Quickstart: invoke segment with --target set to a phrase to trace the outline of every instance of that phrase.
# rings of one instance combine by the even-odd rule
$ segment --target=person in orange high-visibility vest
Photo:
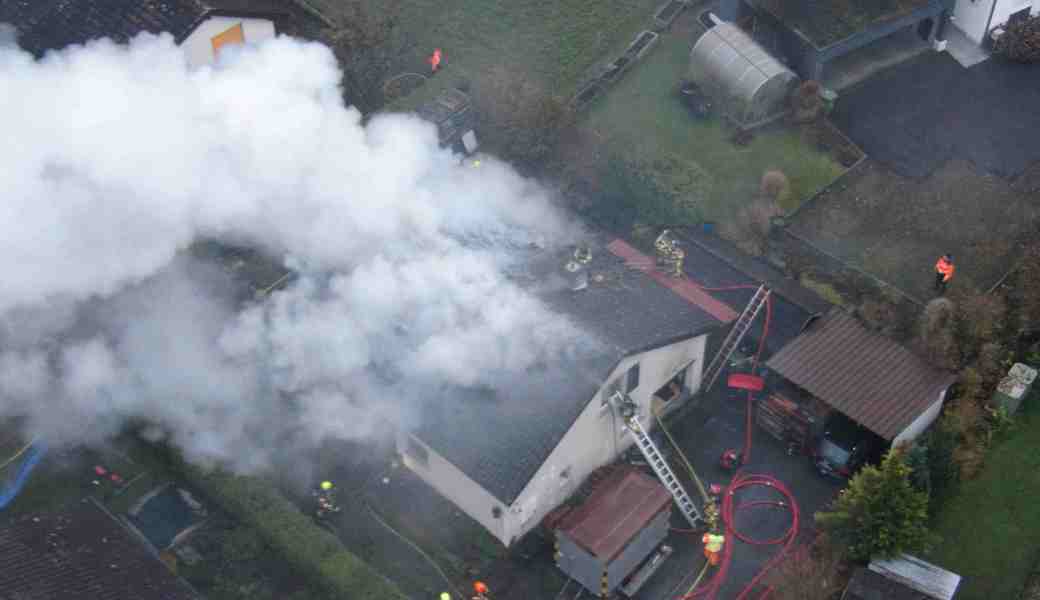
[[[473,585],[475,595],[472,600],[488,600],[488,596],[489,590],[488,586],[484,583],[480,581],[476,581]]]
[[[721,553],[725,540],[725,536],[715,534],[708,532],[701,537],[704,544],[704,554],[708,561],[709,565],[713,566],[717,566],[721,559]]]
[[[431,66],[431,72],[436,73],[440,66],[442,58],[442,52],[440,48],[436,48],[433,52],[433,54],[427,59]]]
[[[936,275],[935,278],[934,289],[941,294],[945,292],[948,283],[952,278],[955,271],[955,267],[953,262],[953,258],[951,254],[945,254],[939,258],[935,266]]]

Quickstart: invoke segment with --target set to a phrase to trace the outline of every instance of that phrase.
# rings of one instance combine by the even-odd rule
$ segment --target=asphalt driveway
[[[1040,161],[1040,66],[1010,63],[996,57],[966,70],[947,53],[928,52],[850,88],[840,97],[833,116],[833,121],[874,159],[900,174],[917,178],[925,177],[951,158],[967,159],[985,171],[1007,178],[1018,177],[1029,165]]]
[[[670,425],[672,433],[706,485],[713,483],[728,485],[733,475],[719,468],[719,457],[725,449],[742,447],[744,437],[744,397],[742,393],[735,396],[720,383],[698,405]],[[801,513],[799,540],[803,543],[811,540],[815,529],[813,515],[831,501],[841,487],[837,482],[819,477],[806,456],[788,456],[783,445],[755,425],[750,462],[740,472],[771,475],[786,485],[794,495]],[[699,537],[675,532],[668,538],[676,553],[636,596],[636,600],[666,600],[682,597],[704,564]],[[735,598],[778,550],[778,546],[755,546],[732,540],[736,545],[726,581],[721,588],[717,598]],[[743,511],[737,515],[737,527],[744,533],[756,539],[764,540],[779,537],[791,526],[790,514],[785,510],[766,508]],[[768,490],[753,488],[739,494],[738,503],[779,497]],[[682,518],[674,514],[672,526],[683,527]],[[677,461],[671,463],[679,470]]]

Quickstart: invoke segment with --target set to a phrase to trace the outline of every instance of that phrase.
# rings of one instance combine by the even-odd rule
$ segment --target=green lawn
[[[425,60],[435,47],[443,50],[442,73],[437,80],[468,78],[478,88],[481,78],[497,67],[504,67],[510,71],[522,71],[556,95],[571,96],[585,71],[600,58],[601,53],[647,27],[659,0],[405,0],[401,2],[400,35],[408,46],[414,45],[400,69],[428,73],[429,67]],[[310,0],[314,5],[335,15],[338,0]],[[385,11],[383,0],[362,0],[371,12]]]
[[[687,73],[690,34],[686,33],[664,33],[656,47],[602,98],[596,99],[582,125],[595,139],[602,140],[605,154],[623,157],[645,174],[674,189],[679,199],[679,210],[642,210],[654,215],[636,215],[646,222],[666,217],[692,222],[701,220],[726,221],[757,192],[761,176],[767,169],[780,169],[789,179],[792,191],[784,209],[790,212],[822,186],[834,180],[844,170],[832,158],[806,145],[797,129],[777,125],[757,134],[750,145],[740,148],[729,141],[730,134],[716,118],[701,122],[693,118],[677,97],[678,82]],[[687,11],[680,19],[693,19],[694,11]]]
[[[1017,598],[1027,576],[1036,563],[1040,549],[1040,455],[1040,409],[1037,405],[1037,394],[1033,394],[1015,431],[993,448],[987,456],[985,468],[978,478],[963,483],[958,495],[945,506],[938,518],[936,528],[944,540],[930,557],[938,564],[964,576],[957,600],[992,600]]]

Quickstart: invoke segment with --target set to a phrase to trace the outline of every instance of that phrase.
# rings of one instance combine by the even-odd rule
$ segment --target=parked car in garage
[[[813,446],[811,458],[818,472],[825,477],[849,478],[866,464],[877,464],[882,458],[886,445],[883,439],[840,413],[834,412],[825,420],[824,431]]]

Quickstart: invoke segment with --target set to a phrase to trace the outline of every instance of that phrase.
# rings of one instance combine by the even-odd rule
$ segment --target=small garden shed
[[[797,84],[797,76],[763,48],[747,34],[735,25],[714,19],[715,24],[702,35],[692,47],[691,56],[690,75],[695,82],[721,96],[731,108],[730,116],[743,125],[752,125],[783,112],[789,95]]]

